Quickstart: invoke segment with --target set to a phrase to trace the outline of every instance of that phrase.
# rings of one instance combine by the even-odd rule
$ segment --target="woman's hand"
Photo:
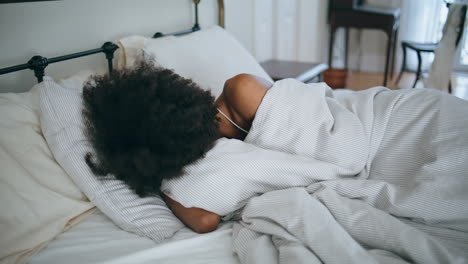
[[[172,211],[182,222],[193,230],[198,233],[205,233],[213,231],[217,228],[221,218],[218,214],[213,213],[200,208],[186,208],[176,201],[161,193],[162,197],[168,206]]]

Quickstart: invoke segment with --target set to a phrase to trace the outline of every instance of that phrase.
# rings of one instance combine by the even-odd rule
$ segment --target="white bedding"
[[[148,238],[138,236],[120,229],[100,211],[96,210],[91,216],[68,231],[60,235],[43,250],[33,257],[29,264],[49,264],[60,263],[75,264],[92,263],[96,264],[159,263],[239,263],[237,258],[232,251],[232,222],[223,222],[216,231],[206,234],[197,234],[187,228],[182,229],[172,238],[158,244]]]
[[[240,216],[243,220],[233,226],[232,222],[222,223],[217,231],[207,234],[196,234],[187,228],[183,228],[173,237],[158,244],[150,239],[124,231],[117,226],[99,210],[66,232],[60,235],[30,260],[31,264],[79,263],[239,263],[235,250],[243,263],[312,263],[316,262],[339,263],[369,263],[373,261],[386,261],[394,263],[412,261],[424,263],[443,262],[466,263],[468,256],[468,213],[467,154],[461,155],[441,145],[436,148],[442,159],[424,147],[425,140],[432,139],[432,135],[421,133],[418,126],[412,126],[412,121],[417,119],[430,125],[431,119],[421,118],[428,112],[435,116],[432,98],[421,96],[417,101],[423,106],[415,112],[406,111],[395,119],[388,118],[393,109],[386,105],[373,103],[374,95],[386,89],[380,88],[361,92],[367,96],[353,98],[353,93],[340,93],[336,98],[341,105],[326,102],[326,107],[330,107],[332,119],[337,117],[333,111],[343,107],[353,113],[347,121],[359,125],[347,130],[340,130],[341,134],[333,134],[340,144],[331,147],[332,156],[323,156],[321,151],[309,156],[307,149],[303,152],[301,144],[292,141],[286,144],[287,148],[278,150],[294,154],[302,154],[321,162],[340,163],[328,171],[345,176],[337,180],[315,183],[306,188],[294,188],[270,192],[251,200]],[[441,142],[448,139],[453,143],[453,130],[446,127],[454,125],[458,132],[465,130],[467,114],[445,112],[443,122],[445,137],[437,138]],[[294,119],[288,119],[283,115],[282,124],[268,134],[258,130],[262,140],[269,136],[274,140],[285,131],[290,131]],[[405,156],[424,164],[424,170],[431,170],[430,176],[425,178],[419,171],[415,174],[413,168],[402,166]],[[237,71],[211,63],[213,70],[224,74],[213,74],[221,83]],[[268,139],[262,142],[255,138],[255,124],[246,142],[274,150],[276,146],[268,146]],[[179,62],[198,73],[198,61],[174,60],[174,54],[168,54],[168,62],[174,63]],[[456,161],[465,172],[453,175],[444,175],[451,161]],[[408,146],[398,144],[403,139],[412,141],[413,145],[421,145],[412,153]],[[467,146],[468,132],[459,136],[458,145]],[[246,60],[238,58],[240,69],[246,69]],[[459,101],[452,105],[450,99],[445,110],[455,109]],[[388,100],[401,103],[400,97],[388,96]],[[221,85],[202,85],[207,88],[220,89]],[[375,120],[373,115],[376,110],[383,118]],[[354,170],[362,170],[358,177],[352,178]],[[197,80],[195,75],[186,75],[201,83],[206,83],[203,79]],[[417,90],[412,90],[407,93],[419,96]],[[273,180],[268,188],[277,189]],[[390,168],[394,171],[393,175],[386,174]],[[387,132],[386,127],[398,128]],[[369,155],[362,158],[362,150]],[[173,68],[178,69],[178,65],[169,64]],[[311,100],[304,105],[313,105]],[[263,75],[256,70],[250,72]],[[290,106],[297,106],[294,100]],[[322,147],[324,142],[316,141]],[[161,47],[152,45],[155,50]],[[461,118],[466,121],[457,123]],[[426,186],[420,180],[426,180]],[[183,54],[174,49],[176,54]]]
[[[28,92],[24,93],[0,93],[0,254],[0,263],[25,263],[30,256],[41,249],[56,236],[65,231],[88,215],[88,210],[93,206],[81,192],[60,166],[56,162],[44,138],[40,127],[39,114],[38,85]]]
[[[368,150],[364,169],[355,177],[342,178],[338,173],[334,179],[313,183],[308,186],[270,192],[250,200],[241,214],[241,222],[234,226],[234,248],[243,263],[468,263],[468,103],[453,96],[427,89],[417,89],[405,91],[393,91],[383,88],[374,88],[361,92],[336,95],[325,87],[315,84],[306,85],[293,80],[278,81],[268,92],[259,108],[250,132],[245,141],[262,147],[311,157],[333,164],[342,162],[343,152],[350,164],[358,164],[362,156],[348,154]],[[342,137],[346,127],[355,127],[357,116],[365,130],[360,134],[352,134]],[[362,142],[362,137],[367,139],[368,145],[356,146],[355,140]],[[282,180],[272,176],[270,186]]]
[[[463,113],[468,111],[466,102],[436,93],[429,93],[419,90],[411,90],[397,95],[382,88],[361,92],[357,98],[355,93],[335,93],[334,103],[327,102],[328,107],[333,106],[330,117],[339,120],[340,111],[350,111],[359,118],[344,119],[366,136],[374,135],[363,148],[362,138],[349,142],[350,146],[368,151],[369,157],[363,159],[362,155],[351,155],[359,162],[341,163],[342,168],[365,168],[357,178],[349,177],[315,183],[306,188],[295,188],[271,192],[251,200],[241,215],[243,221],[233,226],[231,222],[223,223],[217,231],[201,235],[185,228],[180,231],[172,238],[158,244],[149,239],[121,230],[99,211],[55,239],[47,247],[32,258],[32,263],[240,263],[233,250],[240,256],[240,261],[246,263],[302,262],[311,263],[322,261],[330,263],[386,261],[393,263],[412,261],[421,263],[440,262],[467,263],[468,242],[467,185],[466,170],[467,162],[466,147],[466,117]],[[254,139],[256,135],[277,137],[267,133],[259,134],[261,123],[269,118],[264,116],[256,120],[247,141],[273,149],[266,139],[261,145]],[[295,122],[283,114],[283,118],[274,119],[290,132]],[[285,113],[278,103],[274,103],[272,92],[258,111],[264,111],[270,101],[280,113]],[[415,168],[403,166],[405,155],[414,158]],[[292,153],[297,152],[290,150],[296,145],[289,143],[282,151]],[[313,159],[318,157],[304,151],[303,155]],[[319,87],[304,87],[304,89],[318,88],[314,92],[320,95]],[[424,124],[430,125],[433,129],[426,132]],[[383,104],[387,99],[391,102],[392,108]],[[382,115],[378,122],[372,115],[377,114]],[[281,101],[285,102],[286,96],[280,94]],[[342,153],[342,149],[332,148],[337,153]],[[304,90],[300,97],[304,98],[308,91]],[[458,164],[454,171],[451,162]],[[293,84],[292,89],[301,90]],[[341,142],[340,146],[345,147],[346,142]],[[382,96],[378,100],[374,100],[377,95]],[[304,105],[310,105],[314,101],[309,101]],[[421,107],[413,108],[414,103]],[[333,155],[324,158],[334,159]],[[298,110],[293,107],[287,111]]]

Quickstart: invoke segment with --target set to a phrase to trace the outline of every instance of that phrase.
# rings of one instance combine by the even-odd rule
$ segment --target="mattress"
[[[98,264],[111,263],[115,264],[124,263],[226,263],[239,263],[237,257],[232,250],[232,222],[223,222],[216,231],[206,234],[198,234],[187,228],[182,229],[171,238],[161,243],[157,244],[149,238],[143,237],[124,231],[118,227],[100,211],[96,211],[80,223],[60,235],[43,250],[34,256],[29,263],[34,264],[42,264],[65,263],[71,264],[94,263]]]

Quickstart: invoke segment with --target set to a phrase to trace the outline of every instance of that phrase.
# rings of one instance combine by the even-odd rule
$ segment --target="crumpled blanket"
[[[259,108],[251,130],[244,142],[267,149],[279,151],[332,163],[337,162],[345,167],[363,165],[362,170],[354,177],[339,178],[316,182],[308,186],[272,191],[250,199],[240,214],[240,221],[233,226],[234,249],[243,263],[468,263],[468,102],[440,92],[427,89],[418,89],[394,91],[379,87],[359,92],[333,92],[324,84],[305,84],[292,80],[284,80],[278,82],[268,91]],[[362,159],[362,153],[366,153],[363,163],[355,163]]]

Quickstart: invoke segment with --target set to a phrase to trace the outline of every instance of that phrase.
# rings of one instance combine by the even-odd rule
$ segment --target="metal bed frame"
[[[99,48],[84,51],[61,56],[49,58],[38,55],[34,56],[26,63],[8,67],[0,69],[0,75],[27,69],[33,70],[38,82],[42,82],[45,74],[45,68],[50,64],[90,55],[100,53],[104,53],[108,64],[109,73],[113,72],[113,64],[114,52],[118,49],[117,45],[111,42],[106,42]],[[194,25],[191,29],[170,33],[165,34],[158,32],[153,35],[153,38],[157,38],[170,35],[177,36],[194,32],[200,30],[200,27],[198,23],[198,5],[201,0],[193,0],[195,7],[195,21]],[[218,0],[218,24],[222,27],[224,27],[224,0]]]

